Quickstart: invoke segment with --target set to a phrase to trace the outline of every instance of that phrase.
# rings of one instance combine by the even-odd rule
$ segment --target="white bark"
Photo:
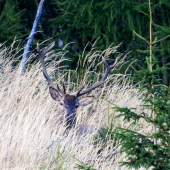
[[[27,44],[25,45],[24,52],[22,57],[22,61],[21,61],[17,75],[17,77],[20,77],[23,73],[26,67],[26,64],[28,56],[30,49],[30,47],[33,41],[34,37],[35,33],[36,35],[37,26],[40,20],[42,15],[42,11],[44,4],[45,0],[41,0],[39,4],[37,12],[33,25],[31,32],[28,38]]]

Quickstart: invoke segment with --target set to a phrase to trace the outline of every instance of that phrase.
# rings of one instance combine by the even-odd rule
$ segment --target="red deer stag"
[[[71,95],[67,93],[66,92],[65,86],[63,82],[63,89],[59,88],[58,84],[54,84],[52,80],[50,78],[46,70],[45,64],[44,60],[46,53],[50,51],[54,45],[55,44],[53,44],[47,48],[47,49],[40,53],[39,46],[37,43],[37,51],[40,57],[40,60],[42,65],[43,71],[44,76],[50,85],[49,90],[50,94],[53,99],[59,103],[58,113],[57,114],[60,118],[59,117],[59,121],[63,122],[64,121],[67,130],[71,128],[75,127],[76,121],[76,112],[78,107],[81,106],[86,106],[93,101],[94,97],[95,96],[88,96],[81,98],[80,97],[90,92],[104,83],[111,69],[112,69],[116,66],[118,59],[119,58],[116,58],[115,63],[111,66],[109,66],[104,58],[102,58],[104,63],[106,67],[106,69],[105,73],[100,81],[90,87],[85,90],[84,91],[82,86],[79,91],[75,94],[77,95]],[[76,127],[77,131],[78,134],[82,134],[87,132],[89,133],[93,132],[94,128],[94,127],[89,125],[85,125],[81,124]]]

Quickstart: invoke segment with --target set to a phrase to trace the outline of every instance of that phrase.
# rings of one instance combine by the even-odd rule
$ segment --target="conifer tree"
[[[18,7],[16,5],[15,1],[11,0],[6,1],[2,0],[0,0],[0,33],[1,31],[0,38],[0,42],[2,43],[7,42],[8,45],[8,42],[13,42],[14,37],[20,38],[22,34],[21,31],[22,27],[21,22],[21,14],[22,13],[18,12]]]
[[[150,20],[149,25],[149,35],[150,35],[148,40],[136,33],[136,35],[144,41],[149,47],[149,52],[145,59],[145,67],[140,70],[135,70],[135,73],[133,77],[133,81],[140,84],[140,89],[143,93],[142,100],[143,98],[143,109],[141,113],[137,114],[135,108],[120,107],[113,104],[116,111],[120,113],[117,117],[123,116],[125,122],[132,122],[131,126],[127,129],[121,127],[117,127],[111,132],[111,136],[114,142],[113,144],[116,145],[116,144],[121,145],[121,149],[126,153],[126,160],[120,164],[137,169],[141,167],[145,167],[147,169],[151,167],[155,170],[170,170],[170,87],[164,85],[163,81],[160,77],[160,75],[168,65],[160,66],[160,65],[154,44],[162,40],[153,40],[153,26],[151,4],[150,0],[149,1],[148,5],[149,7],[149,13],[148,15]],[[134,124],[138,123],[141,118],[145,120],[146,123],[152,125],[152,132],[149,134],[142,134],[132,128]]]

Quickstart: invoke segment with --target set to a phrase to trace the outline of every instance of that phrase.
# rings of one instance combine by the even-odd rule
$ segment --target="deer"
[[[95,129],[96,128],[92,125],[81,124],[76,127],[77,109],[80,106],[86,106],[91,103],[94,99],[94,96],[90,96],[82,97],[84,95],[89,93],[101,85],[105,82],[109,73],[111,69],[115,68],[116,64],[117,64],[118,58],[116,58],[114,64],[110,66],[108,64],[104,58],[103,56],[102,59],[106,67],[106,70],[102,78],[98,82],[94,84],[90,87],[84,90],[84,86],[80,87],[80,88],[76,93],[75,95],[70,94],[66,92],[66,90],[64,82],[62,84],[62,88],[59,87],[59,85],[54,83],[49,76],[46,69],[44,59],[45,59],[45,55],[50,51],[54,45],[54,43],[48,47],[43,51],[41,52],[39,48],[39,44],[37,44],[37,51],[39,55],[41,64],[42,66],[43,74],[45,78],[49,84],[49,92],[53,100],[54,100],[59,103],[58,104],[58,112],[57,114],[59,118],[57,119],[61,122],[65,124],[66,128],[66,130],[70,130],[72,128],[76,128],[78,134],[81,135],[85,133],[92,133]]]

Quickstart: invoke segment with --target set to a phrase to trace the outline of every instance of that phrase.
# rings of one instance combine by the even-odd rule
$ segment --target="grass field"
[[[14,60],[13,59],[15,54],[3,46],[1,46],[0,53],[0,136],[0,166],[2,170],[8,169],[12,170],[33,169],[53,169],[57,170],[62,169],[76,169],[77,164],[88,163],[89,165],[93,165],[93,168],[103,170],[112,170],[110,169],[120,170],[118,162],[125,159],[124,153],[114,154],[112,153],[119,151],[120,147],[114,148],[112,146],[112,141],[109,139],[104,148],[100,153],[99,151],[104,144],[100,141],[95,147],[94,142],[94,134],[82,136],[77,136],[73,129],[67,135],[63,135],[65,127],[56,125],[54,118],[57,111],[57,104],[50,96],[47,82],[43,76],[41,67],[39,61],[29,67],[21,78],[16,78],[17,70],[19,68],[13,67]],[[108,81],[99,88],[89,94],[95,96],[94,102],[85,107],[81,107],[78,109],[77,124],[83,123],[84,124],[95,125],[97,129],[101,126],[107,126],[112,122],[115,126],[119,124],[124,127],[128,126],[130,124],[124,122],[122,118],[114,119],[114,116],[120,113],[115,113],[111,106],[105,99],[109,100],[119,106],[137,107],[137,113],[140,114],[141,109],[140,105],[142,101],[138,99],[140,95],[137,89],[132,86],[123,75],[110,75]],[[68,78],[65,82],[68,90],[71,89],[70,93],[74,94],[79,88],[78,82],[72,82],[72,75],[76,76],[76,72],[67,70],[63,73],[68,72]],[[60,61],[62,54],[54,54],[54,53],[48,57],[49,63],[47,66],[49,74],[53,76],[54,70],[59,76],[62,72],[59,67],[55,67],[56,62],[50,62],[50,57],[56,55]],[[86,88],[89,84],[98,80],[99,75],[96,73],[93,82],[86,81],[92,72],[89,65],[89,70],[87,70],[81,84],[86,84]],[[134,127],[142,133],[148,133],[151,129],[141,119],[140,123]],[[93,64],[94,58],[96,59],[99,55],[91,53],[88,58],[89,62]],[[115,48],[112,48],[105,52],[106,58],[109,57],[110,53],[115,52]],[[30,57],[35,57],[33,53]],[[121,169],[126,169],[125,167],[121,167]],[[8,56],[8,60],[4,58]]]

